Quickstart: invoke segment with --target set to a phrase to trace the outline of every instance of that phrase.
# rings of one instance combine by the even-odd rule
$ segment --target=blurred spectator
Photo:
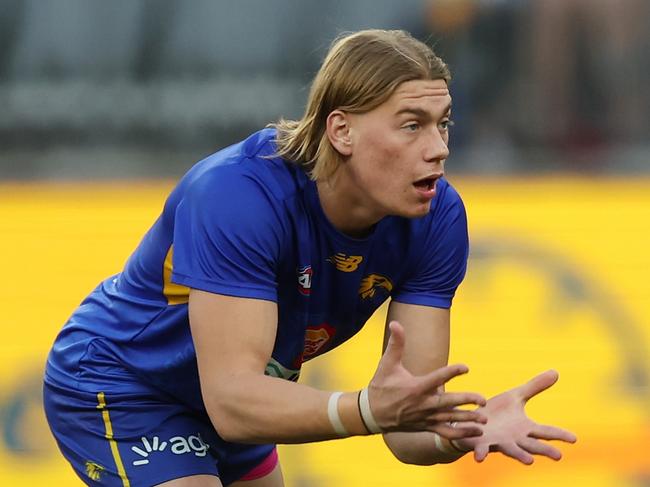
[[[567,150],[574,156],[589,155],[614,143],[628,142],[637,143],[647,138],[649,101],[647,92],[648,58],[648,17],[650,13],[650,2],[644,0],[534,0],[528,13],[529,47],[522,56],[528,79],[522,94],[524,98],[521,127],[532,141]]]
[[[233,2],[162,0],[51,0],[0,0],[0,166],[0,176],[32,177],[44,174],[91,174],[105,160],[124,160],[124,172],[140,171],[145,161],[164,171],[177,171],[178,161],[189,162],[252,131],[278,116],[299,117],[318,56],[341,31],[373,27],[406,29],[432,46],[449,65],[455,78],[450,86],[454,97],[451,170],[500,172],[550,170],[566,168],[647,171],[650,125],[650,28],[650,0],[365,0],[320,2],[316,0],[241,0]]]
[[[517,78],[517,50],[520,19],[527,4],[525,1],[512,2],[505,0],[427,0],[424,4],[425,33],[419,35],[424,39],[429,38],[436,51],[450,66],[453,77],[451,91],[454,96],[453,117],[456,122],[451,140],[451,144],[455,154],[452,163],[465,169],[513,170],[518,158],[514,153],[513,128],[513,117],[508,114],[513,102],[513,87]]]

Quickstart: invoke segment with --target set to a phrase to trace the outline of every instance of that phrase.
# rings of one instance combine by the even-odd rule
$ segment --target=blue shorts
[[[148,394],[113,394],[101,391],[85,392],[46,382],[44,386],[44,405],[48,422],[60,449],[81,479],[89,485],[116,486],[152,486],[177,478],[193,475],[206,474],[219,476],[224,486],[243,478],[263,465],[268,471],[269,459],[275,458],[275,445],[246,445],[226,442],[218,436],[207,415],[170,400],[153,390]]]

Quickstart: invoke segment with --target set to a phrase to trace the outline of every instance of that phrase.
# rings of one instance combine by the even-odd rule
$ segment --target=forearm
[[[419,465],[430,465],[444,463],[450,463],[455,461],[464,455],[464,454],[453,447],[447,439],[440,437],[441,443],[445,451],[441,451],[436,444],[435,438],[435,434],[430,432],[416,432],[410,433],[395,432],[383,434],[384,441],[395,457],[403,463]]]
[[[341,437],[335,431],[328,417],[328,402],[332,393],[281,379],[252,373],[245,373],[224,378],[217,378],[211,387],[204,387],[204,401],[213,424],[221,436],[228,441],[248,443],[300,443],[327,440]],[[351,435],[359,435],[368,434],[361,421],[357,405],[357,392],[343,394],[339,399],[337,408],[342,424]]]
[[[395,301],[390,304],[388,322],[394,318],[409,327],[409,332],[406,352],[403,358],[404,366],[414,374],[422,375],[446,364],[448,360],[449,350],[449,324],[450,316],[448,310],[403,304]],[[423,431],[421,432],[396,432],[384,434],[383,438],[388,447],[397,459],[404,463],[420,465],[431,465],[439,463],[448,463],[460,458],[461,454],[450,454],[442,452],[436,447],[434,432]],[[444,449],[455,452],[446,439],[442,438]]]

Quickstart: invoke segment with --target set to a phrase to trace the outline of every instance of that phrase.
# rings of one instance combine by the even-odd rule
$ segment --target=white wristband
[[[362,419],[369,432],[375,434],[382,433],[383,431],[376,421],[372,413],[370,406],[368,394],[368,390],[369,389],[365,388],[361,390],[359,397],[359,407]]]
[[[449,442],[452,447],[456,450],[456,452],[463,454],[467,453],[472,450],[465,450],[461,448],[455,440],[451,439],[450,438]],[[453,428],[455,428],[457,424],[457,422],[453,422],[449,425]]]
[[[455,450],[444,445],[440,436],[438,433],[434,433],[434,442],[437,449],[442,453],[452,455],[450,454],[455,454],[460,453]]]
[[[330,422],[334,429],[337,435],[341,437],[345,437],[350,436],[348,432],[341,421],[338,411],[338,403],[340,396],[344,393],[340,392],[335,392],[330,395],[328,403],[328,415]]]
[[[452,439],[448,441],[455,450],[458,453],[465,454],[472,450],[466,450],[461,448],[456,441]]]

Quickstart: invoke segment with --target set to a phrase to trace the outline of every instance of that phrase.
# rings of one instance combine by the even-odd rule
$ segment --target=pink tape
[[[274,448],[272,452],[259,464],[238,480],[246,481],[258,479],[263,477],[269,474],[275,468],[278,463],[278,459],[277,450]]]

